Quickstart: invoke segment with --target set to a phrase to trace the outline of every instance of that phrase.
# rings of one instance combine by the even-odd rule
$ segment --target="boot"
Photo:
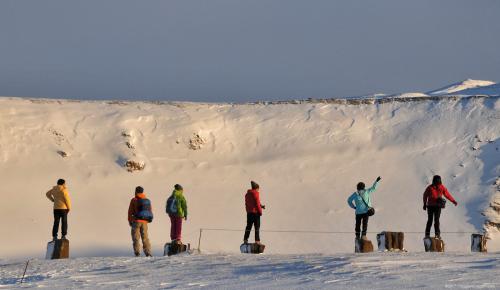
[[[66,236],[64,234],[61,239],[65,240],[66,238]]]

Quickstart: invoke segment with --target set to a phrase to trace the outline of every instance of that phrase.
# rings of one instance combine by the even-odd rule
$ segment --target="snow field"
[[[2,261],[0,265],[0,288],[15,289],[19,288],[82,289],[196,289],[202,288],[209,289],[406,289],[410,288],[455,289],[498,289],[500,285],[499,270],[500,254],[475,254],[453,253],[440,254],[432,253],[408,253],[404,254],[374,253],[373,254],[295,255],[245,255],[223,254],[211,255],[199,254],[149,258],[80,258],[65,260],[31,260],[23,285],[19,284],[24,268],[25,262]]]

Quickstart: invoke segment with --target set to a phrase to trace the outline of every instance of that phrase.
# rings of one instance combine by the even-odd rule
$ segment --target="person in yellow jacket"
[[[53,202],[53,208],[54,220],[52,232],[52,236],[55,241],[57,239],[60,220],[62,220],[62,224],[61,228],[62,234],[62,239],[66,239],[68,225],[67,224],[67,217],[68,213],[71,209],[71,203],[69,195],[66,186],[65,180],[60,178],[57,182],[57,185],[47,192],[46,195],[49,200]]]

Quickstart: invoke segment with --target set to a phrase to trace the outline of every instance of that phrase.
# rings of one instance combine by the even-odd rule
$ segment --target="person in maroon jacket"
[[[247,215],[247,223],[244,236],[244,244],[248,243],[248,240],[253,224],[255,228],[255,243],[260,243],[260,232],[259,234],[260,226],[260,218],[262,214],[262,209],[265,209],[265,206],[260,203],[259,185],[255,182],[251,180],[251,189],[248,190],[245,196],[245,203]]]
[[[428,216],[425,232],[425,237],[429,237],[432,224],[434,218],[434,224],[435,234],[436,238],[440,238],[440,225],[439,218],[440,220],[441,209],[444,208],[444,201],[442,204],[439,200],[444,197],[452,202],[457,207],[457,202],[442,183],[441,177],[439,175],[435,175],[433,178],[432,184],[427,187],[423,195],[423,210],[427,210]]]

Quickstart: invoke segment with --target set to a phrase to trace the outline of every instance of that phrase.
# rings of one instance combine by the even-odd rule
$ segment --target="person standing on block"
[[[66,239],[67,232],[68,228],[67,217],[68,214],[71,209],[71,201],[66,187],[66,183],[64,179],[59,179],[54,187],[46,193],[46,197],[53,203],[53,209],[54,221],[53,225],[52,234],[53,240],[57,240],[58,232],[60,221],[62,221],[61,229],[62,235],[62,239]]]
[[[131,228],[131,234],[133,243],[133,247],[134,253],[136,257],[140,256],[140,240],[142,239],[143,248],[144,254],[148,257],[152,257],[151,251],[151,247],[150,242],[148,236],[148,223],[152,222],[153,218],[152,208],[150,200],[146,198],[144,190],[141,186],[137,186],[135,190],[135,196],[131,199],[128,211],[128,221]]]
[[[428,218],[425,231],[425,237],[428,238],[430,237],[430,230],[434,219],[435,236],[440,239],[440,220],[441,209],[445,207],[446,199],[445,201],[444,197],[452,202],[456,207],[458,203],[448,191],[446,187],[442,183],[441,177],[439,175],[435,175],[433,178],[432,184],[427,187],[423,195],[423,211],[427,210]]]
[[[248,190],[245,196],[245,204],[247,215],[247,222],[245,231],[244,236],[244,244],[248,244],[248,239],[253,225],[255,229],[255,243],[260,245],[260,218],[262,215],[262,211],[266,207],[260,203],[260,189],[259,185],[255,182],[251,180],[251,189]]]
[[[360,239],[360,235],[362,240],[367,240],[366,236],[368,225],[369,216],[374,213],[369,212],[373,210],[371,203],[371,198],[372,194],[376,189],[381,178],[380,175],[369,189],[365,189],[365,185],[362,181],[357,184],[357,191],[350,196],[347,201],[348,205],[355,210],[355,218],[356,222],[355,227],[355,234],[357,239]],[[361,223],[362,225],[362,232],[361,229]]]
[[[181,243],[182,231],[182,225],[183,219],[187,221],[187,217],[188,213],[187,208],[187,203],[185,198],[183,194],[183,187],[179,184],[175,184],[174,189],[171,195],[167,200],[166,211],[171,221],[171,228],[170,237],[173,243]]]

